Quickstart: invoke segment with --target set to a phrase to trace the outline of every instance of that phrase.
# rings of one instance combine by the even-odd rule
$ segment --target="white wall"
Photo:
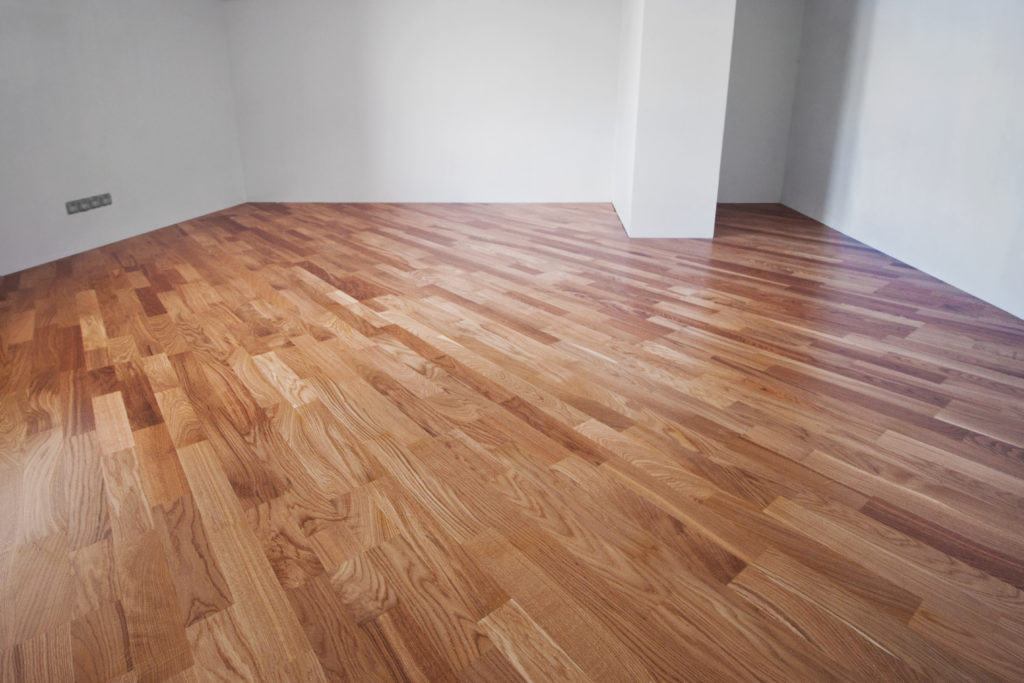
[[[872,0],[810,0],[807,8],[800,74],[783,202],[866,243],[1019,316],[1024,317],[1024,54],[1024,4],[1018,0],[907,0],[880,2]]]
[[[736,16],[719,187],[719,201],[735,203],[774,203],[781,202],[791,117],[796,87],[804,10],[807,0],[737,0]]]
[[[227,3],[232,60],[248,196],[254,200],[409,201],[608,201],[612,192],[612,165],[621,0],[247,0]]]
[[[709,237],[713,235],[735,13],[735,0],[645,0],[641,5],[642,26],[639,47],[628,41],[635,53],[623,53],[624,72],[620,78],[620,95],[626,100],[619,106],[628,111],[633,96],[632,79],[636,78],[636,120],[631,193],[618,193],[618,206],[629,206],[624,226],[631,237]],[[627,8],[627,17],[635,16],[636,8]],[[620,136],[620,150],[629,148]]]
[[[178,0],[169,3],[138,0],[0,0],[0,273],[10,272],[226,207],[244,201],[231,98],[222,9],[215,0]],[[111,191],[114,205],[68,217],[64,201]]]
[[[245,201],[243,167],[252,200],[614,201],[632,236],[711,236],[733,31],[733,0],[299,0],[288,4],[269,0],[0,0],[0,273],[5,273]],[[1024,4],[1016,0],[808,0],[783,193],[783,202],[1019,316],[1024,311],[1024,50]],[[799,0],[741,0],[731,101],[721,191],[725,201],[772,201],[776,186],[779,143]],[[114,206],[67,217],[64,200],[110,191]]]

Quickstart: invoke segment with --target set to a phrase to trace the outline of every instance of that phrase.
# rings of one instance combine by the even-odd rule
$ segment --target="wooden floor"
[[[627,240],[610,206],[246,205],[2,278],[0,303],[0,680],[676,680],[1024,680],[1024,323],[781,206],[722,207],[715,240]]]

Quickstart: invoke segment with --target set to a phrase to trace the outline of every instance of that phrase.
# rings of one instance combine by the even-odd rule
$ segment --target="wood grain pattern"
[[[406,680],[1022,680],[1024,663],[1024,323],[780,205],[721,206],[715,240],[629,240],[606,205],[387,205],[247,204],[7,276],[0,281],[0,679],[5,681]]]

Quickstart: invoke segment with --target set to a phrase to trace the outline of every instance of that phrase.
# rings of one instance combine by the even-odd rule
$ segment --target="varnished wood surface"
[[[829,680],[1024,680],[1024,323],[780,206],[722,207],[715,240],[627,240],[608,206],[246,205],[2,278],[0,297],[0,679],[7,681],[118,680]]]

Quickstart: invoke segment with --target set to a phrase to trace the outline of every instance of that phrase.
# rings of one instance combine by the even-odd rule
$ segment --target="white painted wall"
[[[413,201],[608,201],[612,193],[614,135],[621,0],[247,0],[227,3],[231,51],[248,196],[254,200]]]
[[[1024,51],[1024,4],[1018,0],[899,0],[809,0],[783,202],[922,270],[1024,318]]]
[[[223,208],[244,201],[231,95],[222,8],[215,0],[176,0],[170,3],[141,0],[0,0],[0,273],[11,272]],[[66,215],[64,201],[111,191],[114,205],[73,216]]]
[[[734,12],[732,0],[300,0],[288,4],[267,0],[175,0],[0,0],[0,273],[6,273],[244,201],[243,167],[251,200],[614,201],[632,236],[710,237],[717,196]],[[808,0],[783,194],[784,203],[1018,315],[1024,314],[1024,50],[1024,4],[1016,0]],[[793,34],[800,0],[741,0],[732,93],[720,197],[727,201],[771,201],[775,196]],[[64,200],[110,191],[114,206],[67,217]],[[243,157],[239,158],[229,62],[232,66]]]
[[[624,225],[630,237],[709,237],[713,235],[735,13],[735,0],[644,0],[642,7],[642,33],[638,48],[632,41],[634,53],[624,53],[623,72],[620,82],[621,109],[630,111],[633,79],[638,79],[631,195],[620,191],[617,205],[629,207]],[[620,135],[620,150],[629,148]]]
[[[781,202],[791,117],[796,87],[804,11],[807,0],[737,0],[735,31],[733,43],[718,201],[734,203],[776,203]]]

